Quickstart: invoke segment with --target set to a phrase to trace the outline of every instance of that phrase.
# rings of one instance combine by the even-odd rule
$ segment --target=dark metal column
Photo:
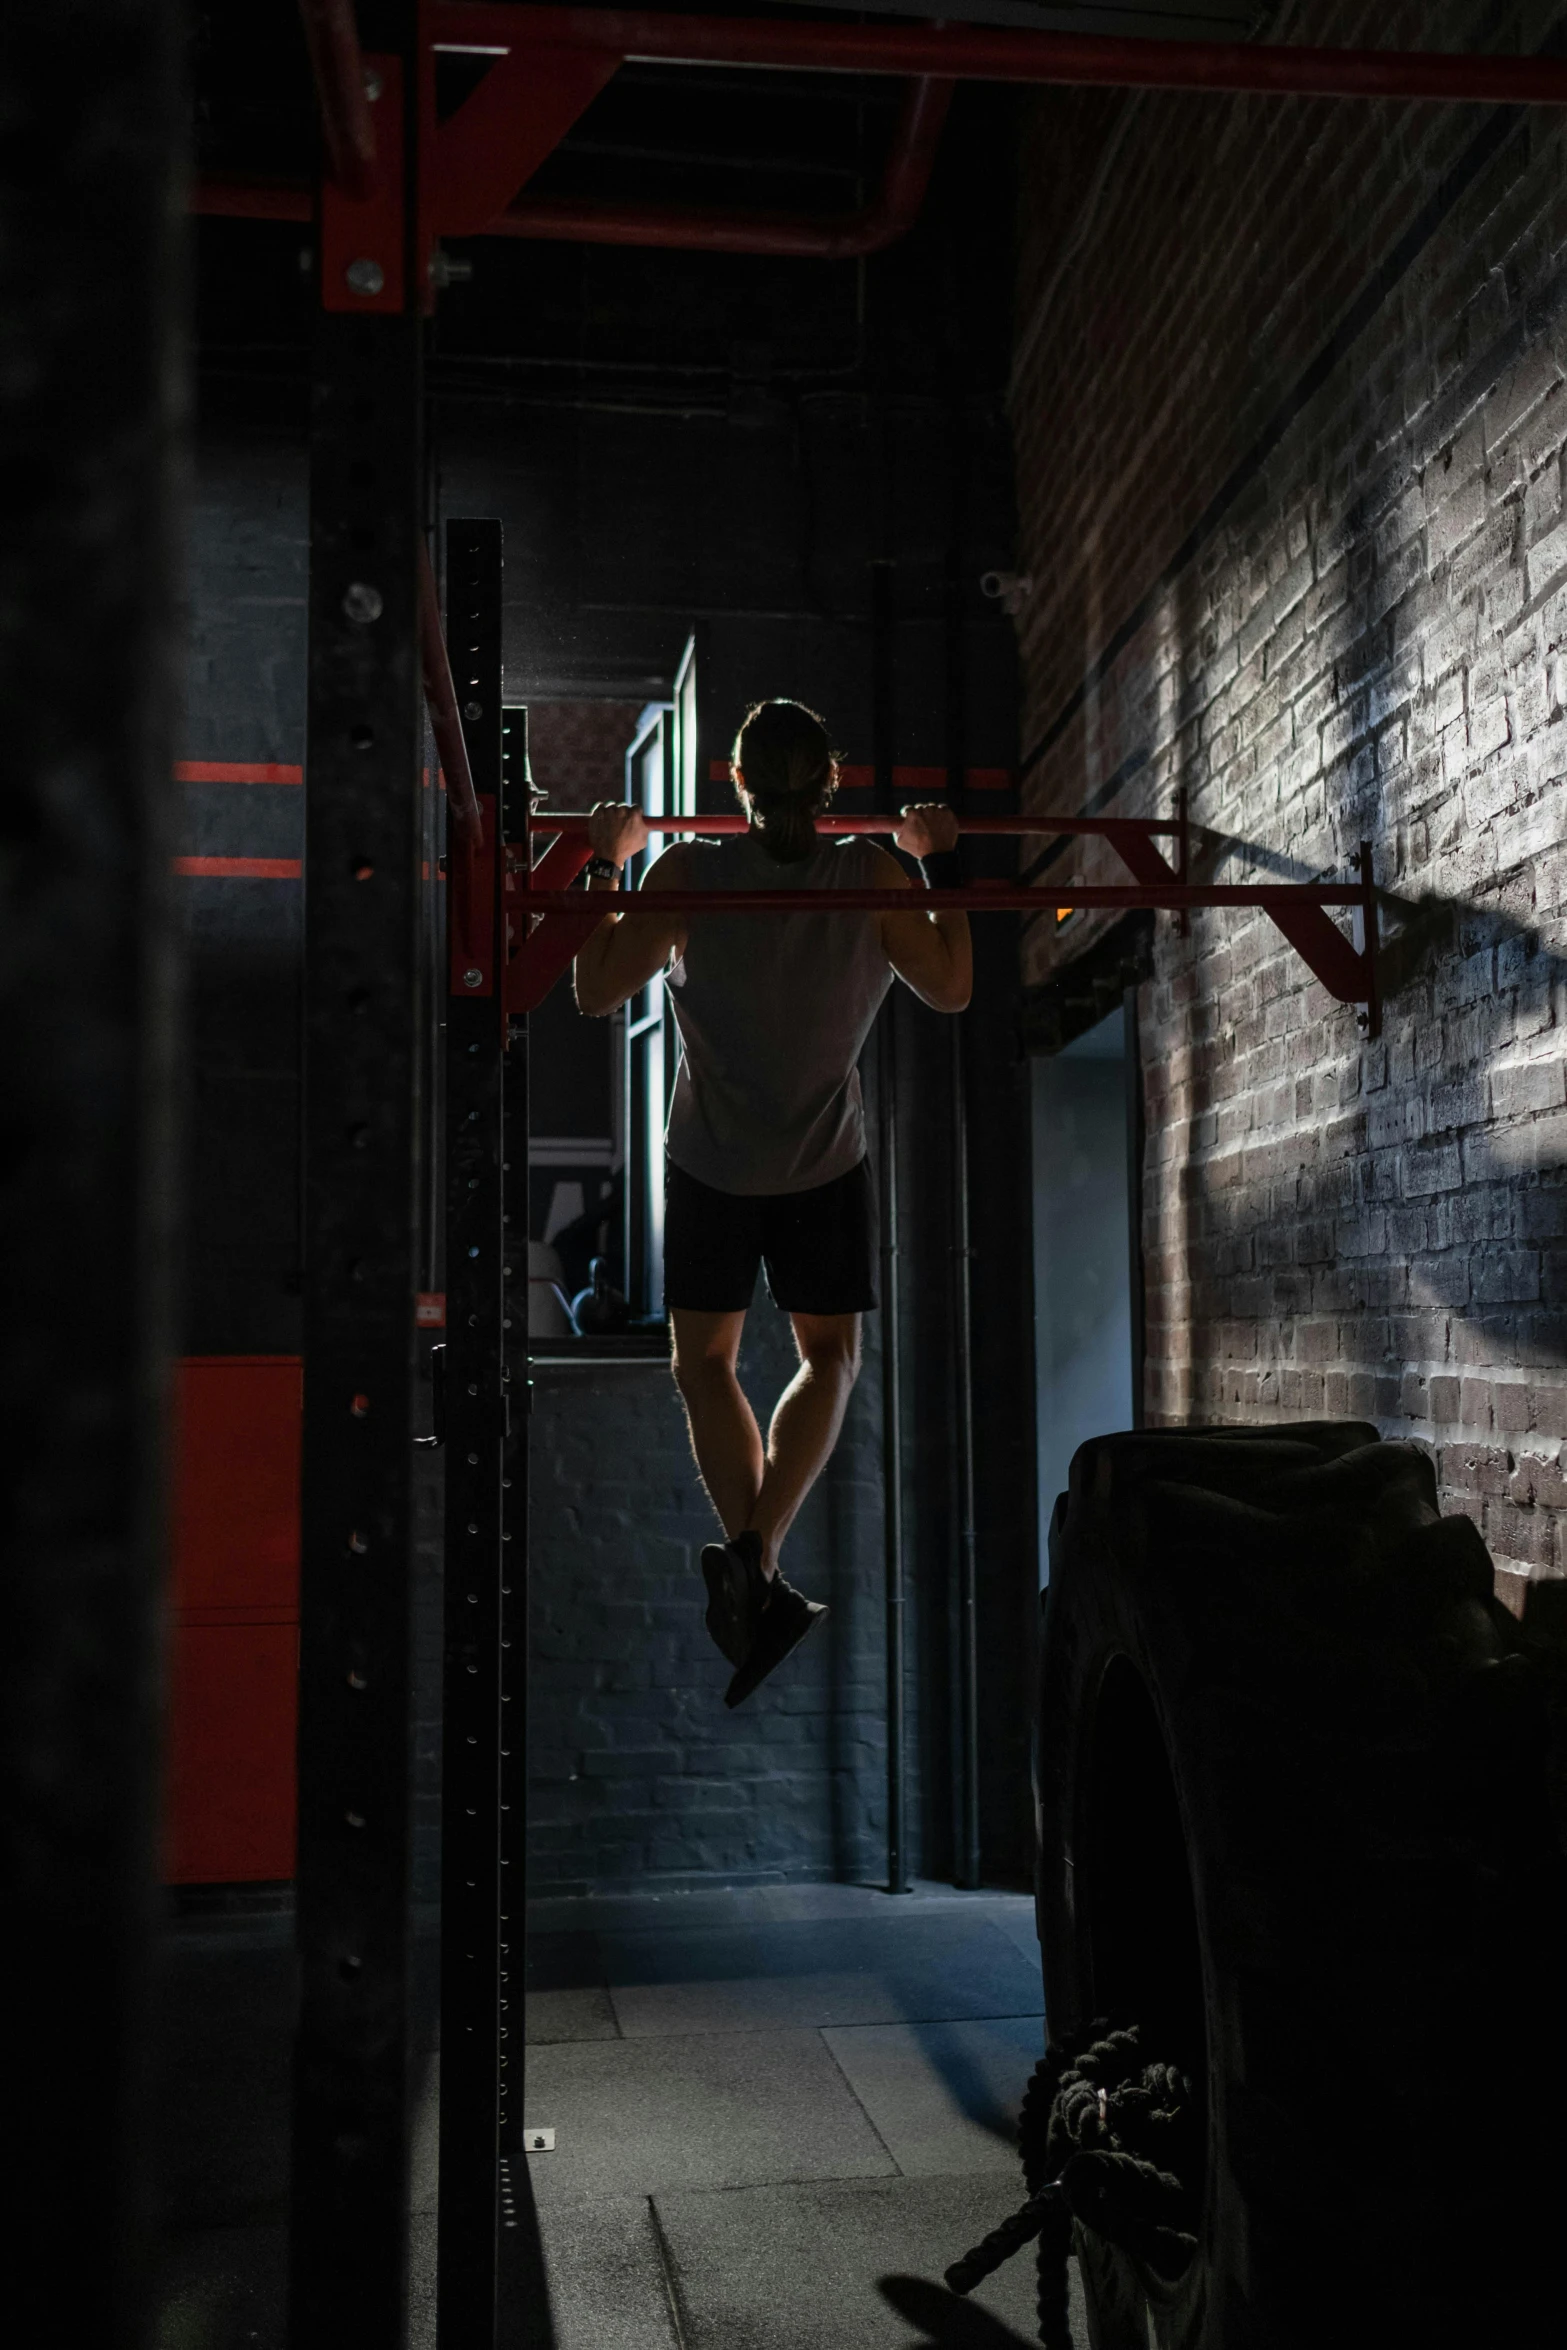
[[[961,1887],[977,1887],[981,1880],[979,1725],[977,1508],[973,1392],[974,1377],[971,1184],[970,1180],[968,1029],[973,1010],[951,1020],[953,1355],[958,1519],[956,1569],[957,1626],[956,1723],[958,1759],[954,1829],[955,1881]],[[947,785],[948,801],[960,817],[967,814],[967,688],[962,589],[967,462],[960,401],[950,406],[951,513],[944,588]],[[975,843],[964,848],[965,881],[975,878]]]
[[[484,828],[471,934],[489,947],[470,956],[453,937],[446,1045],[446,1398],[445,1640],[442,1805],[442,1995],[437,2333],[440,2350],[492,2350],[497,2312],[500,1865],[502,1486],[506,1404],[504,1381],[505,1037],[499,831],[502,786],[501,525],[493,521],[452,521],[446,531],[447,643],[455,692]],[[449,870],[464,852],[449,833]]]
[[[897,1153],[897,990],[883,1006],[879,1024],[877,1070],[879,1187],[881,1228],[881,1299],[887,1780],[887,1864],[889,1893],[910,1891],[906,1817],[905,1637],[906,1609],[904,1567],[899,1185]]]
[[[528,1364],[530,1186],[529,1179],[529,1022],[525,1011],[510,1018],[506,1061],[503,1135],[507,1176],[505,1361],[509,1418],[502,1479],[500,1850],[501,1856],[499,2113],[504,2229],[516,2230],[514,2178],[519,2189],[527,2178],[522,2146],[524,2083],[523,1989],[525,1980],[529,1529],[528,1522],[530,1385]],[[530,860],[529,818],[532,788],[526,707],[511,706],[503,723],[501,840]]]
[[[157,1810],[173,1157],[170,1141],[177,927],[170,892],[179,630],[176,597],[185,401],[182,14],[167,4],[9,0],[3,26],[6,143],[0,169],[0,441],[6,452],[0,639],[6,753],[0,793],[0,1461],[0,1856],[8,1977],[5,2334],[16,2345],[75,2339],[118,2350],[144,2341],[151,2188],[147,2164],[147,1972],[157,1901]]]
[[[881,1326],[883,1398],[883,1470],[888,1890],[895,1894],[909,1890],[906,1831],[905,1620],[898,1169],[897,1164],[897,988],[880,1014],[877,1046],[878,1176],[882,1263]],[[872,746],[877,808],[894,806],[896,702],[896,575],[892,559],[879,555],[870,564]],[[881,443],[881,531],[884,541],[888,526],[887,448],[884,422]]]
[[[961,1019],[950,1022],[952,1159],[953,1370],[958,1514],[956,1695],[958,1767],[955,1777],[954,1878],[959,1887],[974,1888],[981,1882],[978,1750],[977,1545],[974,1448],[970,1182],[968,1159],[967,1073]]]
[[[410,1575],[419,1164],[417,1112],[421,728],[416,589],[423,492],[419,314],[404,298],[413,164],[397,54],[378,58],[378,204],[348,216],[323,192],[322,285],[312,425],[304,1000],[305,1250],[298,1893],[299,1982],[291,2216],[291,2350],[402,2350],[408,2180],[407,1929],[410,1816]],[[408,31],[410,60],[413,9],[388,9]]]

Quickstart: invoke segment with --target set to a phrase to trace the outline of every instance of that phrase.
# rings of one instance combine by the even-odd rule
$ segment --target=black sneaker
[[[762,1566],[763,1548],[761,1534],[747,1530],[729,1542],[704,1546],[700,1561],[710,1600],[704,1621],[711,1637],[732,1667],[742,1665],[754,1644],[769,1590]]]
[[[780,1571],[771,1580],[752,1649],[733,1676],[724,1700],[730,1709],[740,1705],[795,1648],[827,1610],[826,1604],[810,1601],[784,1579]]]

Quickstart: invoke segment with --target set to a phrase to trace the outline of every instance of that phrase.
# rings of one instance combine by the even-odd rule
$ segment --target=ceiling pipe
[[[908,85],[875,202],[858,213],[835,218],[798,213],[655,206],[557,198],[522,198],[490,224],[486,234],[594,244],[669,248],[835,260],[855,258],[881,250],[908,230],[923,204],[953,89],[953,83],[924,77]]]
[[[361,199],[369,194],[376,147],[364,66],[352,0],[300,0],[300,14],[316,87],[329,176],[348,195]]]
[[[428,22],[437,49],[483,53],[523,46],[609,50],[628,61],[677,65],[727,64],[761,68],[1086,87],[1146,88],[1239,94],[1567,105],[1567,60],[1540,56],[1506,56],[1071,35],[962,24],[834,23],[508,5],[495,0],[434,0]]]

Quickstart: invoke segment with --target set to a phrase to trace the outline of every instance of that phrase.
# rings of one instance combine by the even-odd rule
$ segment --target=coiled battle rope
[[[1070,2350],[1067,2265],[1075,2220],[1163,2275],[1178,2275],[1195,2248],[1193,2195],[1182,2179],[1196,2179],[1200,2161],[1199,2126],[1191,2082],[1175,2065],[1143,2060],[1138,2026],[1115,2029],[1100,2018],[1061,2044],[1052,2044],[1036,2067],[1023,2100],[1018,2135],[1029,2197],[1022,2207],[944,2273],[950,2290],[965,2295],[1031,2239],[1038,2242],[1038,2335],[1047,2350]]]

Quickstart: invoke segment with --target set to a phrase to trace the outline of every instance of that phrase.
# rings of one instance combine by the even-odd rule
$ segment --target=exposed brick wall
[[[1373,842],[1390,947],[1385,1034],[1369,1042],[1259,914],[1215,912],[1157,922],[1155,978],[1140,993],[1148,1138],[1144,1188],[1148,1416],[1162,1422],[1355,1414],[1434,1449],[1446,1506],[1479,1520],[1514,1605],[1533,1576],[1567,1574],[1567,1118],[1561,1028],[1567,972],[1567,529],[1561,498],[1567,423],[1567,221],[1563,126],[1550,114],[1148,98],[1113,103],[1041,98],[1025,142],[1019,361],[1013,395],[1023,533],[1018,566],[1041,583],[1019,621],[1035,805],[1160,812],[1187,786],[1206,875],[1342,876],[1360,838]],[[1526,49],[1546,37],[1549,9],[1311,7],[1280,15],[1285,38]],[[1024,948],[1030,980],[1087,944],[1102,923],[1081,916],[1058,935],[1036,923]],[[1109,871],[1075,848],[1050,868],[1058,879]]]
[[[529,708],[529,758],[535,781],[546,792],[550,805],[562,808],[589,808],[602,799],[621,799],[625,792],[624,755],[633,738],[642,705],[621,701],[533,701]]]

